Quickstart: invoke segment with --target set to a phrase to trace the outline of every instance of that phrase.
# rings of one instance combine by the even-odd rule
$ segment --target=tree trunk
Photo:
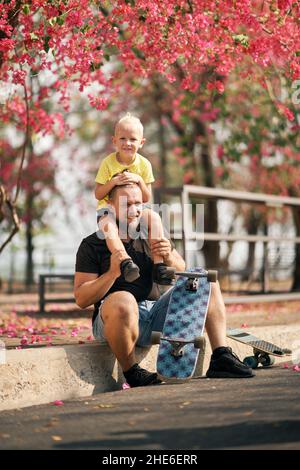
[[[26,259],[25,276],[25,280],[26,288],[30,290],[34,283],[34,266],[33,255],[34,251],[33,238],[33,225],[32,221],[33,217],[32,218],[33,204],[33,198],[31,194],[28,194],[26,201],[26,215],[28,219],[26,225],[25,235],[26,241]]]
[[[203,179],[204,186],[209,187],[215,187],[214,169],[212,163],[212,145],[209,134],[202,123],[197,122],[196,124],[197,134],[202,136],[203,138],[201,154],[201,158]],[[218,218],[217,201],[210,198],[206,200],[205,205],[204,230],[209,233],[218,233]],[[220,246],[219,242],[209,241],[204,242],[203,252],[205,259],[205,264],[207,268],[211,269],[213,268],[218,269],[220,262]]]
[[[156,120],[158,123],[158,132],[159,154],[159,163],[161,166],[160,177],[159,179],[160,187],[165,187],[168,179],[167,170],[167,145],[165,128],[162,123],[162,119],[165,114],[162,109],[162,103],[164,96],[164,92],[158,78],[153,80],[154,90],[153,102],[154,104],[154,112],[156,116]]]
[[[161,123],[161,119],[162,115],[159,106],[158,107],[157,111],[158,115],[158,130],[159,152],[159,161],[161,166],[160,177],[160,186],[162,187],[166,187],[167,177],[167,149],[165,131],[163,124]]]

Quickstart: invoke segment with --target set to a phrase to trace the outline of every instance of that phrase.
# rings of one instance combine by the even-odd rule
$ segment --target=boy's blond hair
[[[115,130],[115,135],[116,135],[120,127],[127,123],[132,123],[140,129],[142,136],[143,134],[143,126],[139,118],[135,116],[128,112],[125,116],[124,116],[116,123]]]

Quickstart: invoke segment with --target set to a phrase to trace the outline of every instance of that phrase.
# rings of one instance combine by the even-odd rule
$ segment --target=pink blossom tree
[[[127,0],[98,2],[89,0],[61,0],[41,1],[6,0],[0,4],[0,80],[11,88],[0,109],[1,120],[5,123],[13,117],[15,128],[24,135],[24,143],[19,160],[19,170],[15,182],[16,191],[13,197],[1,180],[0,213],[4,214],[4,205],[14,221],[14,228],[5,243],[12,238],[18,227],[16,204],[18,199],[23,165],[27,157],[31,133],[64,132],[64,117],[59,108],[68,110],[71,84],[87,95],[91,105],[102,111],[117,96],[121,86],[125,83],[132,88],[156,74],[161,80],[171,85],[179,81],[180,88],[197,96],[201,87],[206,87],[208,112],[213,112],[210,96],[224,91],[227,77],[238,66],[244,77],[259,81],[269,68],[275,65],[282,75],[287,75],[292,81],[300,76],[299,3],[288,0],[220,0],[216,2],[208,0],[171,0],[167,2],[148,0]],[[42,76],[44,72],[48,82],[38,100],[33,100],[29,82],[33,75]],[[45,103],[56,96],[57,110],[47,110]],[[183,106],[180,100],[173,120],[178,120]],[[134,73],[135,81],[130,80]]]

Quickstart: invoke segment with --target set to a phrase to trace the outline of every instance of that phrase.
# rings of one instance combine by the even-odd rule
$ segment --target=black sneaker
[[[132,282],[136,280],[136,279],[140,277],[140,272],[139,267],[131,260],[133,259],[126,259],[121,262],[120,267],[121,272],[127,282]]]
[[[142,368],[137,364],[134,364],[128,371],[124,372],[124,375],[128,384],[132,387],[146,386],[151,385],[157,385],[161,383],[162,381],[158,378],[157,373],[152,373]]]
[[[215,349],[211,357],[210,365],[208,370],[206,376],[210,378],[244,378],[251,377],[255,376],[255,375],[250,367],[246,365],[233,353],[231,348],[227,347],[220,347]]]
[[[161,285],[171,285],[174,283],[175,275],[175,269],[167,266],[165,263],[155,263],[153,267],[153,275],[152,277],[154,282]]]

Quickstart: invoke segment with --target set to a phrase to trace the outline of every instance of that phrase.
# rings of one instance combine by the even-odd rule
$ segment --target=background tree
[[[227,0],[211,1],[171,0],[167,2],[124,0],[116,2],[98,2],[87,0],[54,0],[50,2],[35,0],[29,3],[14,0],[3,2],[0,7],[1,19],[0,54],[1,80],[15,87],[3,104],[0,111],[2,120],[7,122],[13,112],[17,129],[25,135],[18,175],[15,185],[19,195],[20,179],[29,139],[29,129],[35,133],[51,133],[55,127],[64,132],[64,116],[59,112],[45,109],[43,102],[55,96],[59,104],[67,111],[71,84],[77,86],[80,91],[87,94],[91,105],[102,111],[117,96],[124,82],[131,83],[130,77],[135,74],[134,87],[145,80],[151,80],[154,74],[164,85],[176,83],[173,90],[174,97],[179,83],[185,94],[177,102],[177,116],[172,116],[172,122],[193,159],[198,157],[190,151],[190,137],[197,136],[201,145],[201,156],[205,185],[214,185],[210,163],[210,129],[196,116],[189,115],[189,124],[182,132],[182,122],[186,117],[188,106],[193,105],[196,109],[199,90],[203,85],[208,92],[204,111],[211,114],[214,109],[213,96],[216,89],[222,91],[227,78],[237,65],[243,65],[244,77],[251,76],[253,80],[260,80],[262,71],[267,71],[275,63],[281,73],[295,79],[299,77],[300,68],[299,51],[299,3],[287,0],[273,1]],[[46,70],[48,74],[41,101],[32,100],[30,82],[32,75],[41,75]],[[15,221],[17,197],[10,199],[5,186],[1,183],[1,205],[6,205]],[[197,182],[200,177],[198,167],[195,163]],[[10,239],[19,227],[16,222]],[[211,221],[216,218],[212,206]],[[185,175],[186,180],[192,176],[192,172]]]

